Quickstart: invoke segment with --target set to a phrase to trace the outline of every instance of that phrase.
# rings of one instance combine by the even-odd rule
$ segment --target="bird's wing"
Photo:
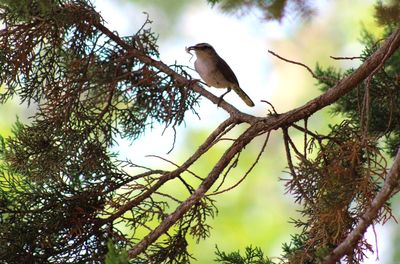
[[[217,69],[219,69],[225,78],[226,80],[239,86],[239,83],[237,78],[232,70],[226,62],[221,58],[218,61],[217,65]]]

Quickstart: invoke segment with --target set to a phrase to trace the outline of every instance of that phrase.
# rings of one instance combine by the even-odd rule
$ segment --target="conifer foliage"
[[[189,236],[197,240],[208,238],[211,227],[207,221],[217,215],[217,205],[211,197],[238,187],[257,164],[267,144],[271,133],[281,133],[288,164],[289,178],[285,183],[288,191],[302,207],[302,218],[292,220],[300,232],[283,246],[283,255],[278,258],[265,257],[260,248],[247,247],[244,253],[225,253],[217,248],[215,261],[224,263],[335,263],[340,260],[350,263],[359,263],[372,248],[363,236],[368,226],[389,221],[393,215],[388,201],[397,192],[400,175],[400,154],[398,150],[400,137],[400,91],[399,65],[400,30],[395,18],[398,7],[395,2],[390,6],[376,5],[377,17],[387,30],[383,39],[376,39],[366,31],[363,38],[366,50],[360,55],[361,65],[343,73],[338,69],[317,67],[315,72],[305,65],[273,54],[287,62],[303,66],[316,78],[322,94],[302,106],[285,113],[277,113],[273,107],[268,116],[255,116],[244,113],[206,90],[179,65],[167,65],[159,60],[156,34],[151,31],[149,17],[135,35],[122,37],[110,29],[91,3],[86,0],[0,0],[0,104],[18,98],[36,109],[29,123],[16,122],[10,137],[0,139],[0,260],[13,263],[188,263],[193,258],[188,250]],[[187,111],[195,112],[201,97],[219,106],[229,117],[213,130],[195,152],[181,164],[166,160],[175,167],[170,169],[144,167],[130,160],[118,160],[118,154],[111,151],[118,137],[135,140],[155,123],[174,128],[184,122]],[[308,117],[331,104],[335,112],[346,117],[341,124],[332,125],[329,133],[325,135],[309,130]],[[260,137],[264,138],[258,155],[235,186],[227,186],[224,179],[234,173],[242,152],[249,143]],[[196,174],[190,167],[216,145],[225,147],[225,153],[202,175]],[[275,19],[282,19],[287,1],[273,1],[270,12],[278,14]],[[162,187],[171,182],[184,188],[186,193],[177,195]],[[239,135],[226,144],[226,134],[236,127],[241,127]],[[305,136],[301,148],[292,139],[294,129]],[[309,1],[294,1],[299,8]]]
[[[121,163],[110,150],[117,136],[135,139],[156,121],[170,127],[178,125],[183,121],[185,113],[196,105],[198,95],[176,82],[167,74],[138,59],[126,47],[152,59],[158,59],[158,53],[155,35],[148,28],[142,28],[134,35],[122,39],[102,26],[103,20],[88,1],[14,0],[0,2],[0,19],[4,26],[0,34],[0,82],[3,88],[0,97],[1,104],[15,96],[37,108],[30,124],[16,123],[13,129],[13,137],[1,140],[1,161],[0,166],[1,190],[0,259],[15,263],[79,262],[83,263],[100,262],[106,253],[108,238],[120,245],[130,244],[113,225],[114,217],[110,217],[114,209],[120,207],[132,194],[119,195],[115,192],[126,184],[136,182],[129,192],[138,192],[137,196],[147,191],[145,183],[151,184],[163,172],[132,176],[124,171],[136,165],[127,162]],[[165,217],[165,202],[143,197],[144,202],[139,206],[125,209],[124,211],[133,210],[129,221],[134,226],[145,226],[148,220]],[[186,74],[181,66],[171,66],[178,72]],[[113,37],[117,38],[124,46],[114,41]]]

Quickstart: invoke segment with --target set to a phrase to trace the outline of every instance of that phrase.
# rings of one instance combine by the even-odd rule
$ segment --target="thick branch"
[[[233,122],[232,118],[229,118],[222,123],[216,128],[196,151],[185,163],[175,170],[162,175],[158,181],[139,196],[127,203],[120,207],[117,212],[114,213],[109,217],[101,220],[101,223],[109,223],[121,216],[126,212],[139,204],[157,190],[164,184],[168,181],[177,177],[182,173],[189,167],[200,157],[206,152],[217,142],[216,140]]]
[[[351,252],[354,247],[363,236],[369,225],[371,225],[381,209],[384,204],[389,200],[394,190],[398,185],[400,178],[400,149],[399,149],[395,158],[394,163],[391,169],[387,175],[382,189],[378,193],[373,200],[370,206],[364,213],[360,219],[358,224],[350,233],[343,242],[342,242],[332,251],[330,255],[325,258],[323,264],[332,264],[336,263],[347,253]]]
[[[266,123],[266,126],[276,129],[280,127],[286,126],[310,116],[317,111],[335,102],[342,96],[358,85],[374,72],[381,67],[386,60],[397,50],[400,45],[400,27],[387,39],[381,47],[356,70],[348,77],[340,81],[333,87],[318,97],[308,102],[307,104],[278,116],[262,117],[256,117],[239,111],[235,107],[224,101],[220,102],[220,107],[227,111],[233,118],[241,122],[246,122],[250,124],[261,120]],[[219,104],[219,98],[201,87],[201,86],[188,80],[183,76],[174,71],[161,61],[158,61],[148,56],[139,50],[129,45],[106,27],[99,23],[95,26],[102,32],[119,45],[125,49],[133,56],[139,59],[143,62],[157,68],[161,71],[173,77],[179,83],[190,85],[193,90],[205,97],[215,104]]]
[[[134,258],[145,250],[150,244],[154,242],[173,225],[195,204],[200,201],[218,178],[218,177],[235,156],[238,153],[255,137],[262,128],[262,126],[259,122],[257,125],[252,126],[240,136],[238,138],[231,147],[229,147],[218,162],[213,168],[212,170],[192,195],[184,202],[171,214],[163,220],[161,224],[158,226],[138,243],[134,248],[129,251],[129,257]]]
[[[360,84],[369,76],[382,66],[385,61],[400,47],[400,28],[397,28],[378,50],[374,53],[357,69],[350,75],[340,81],[333,87],[321,95],[315,98],[302,106],[282,114],[265,118],[259,118],[263,119],[267,126],[271,126],[275,129],[282,127],[289,126],[298,121],[310,116],[321,109],[337,101],[341,97]]]
[[[206,178],[191,196],[184,202],[171,214],[162,221],[159,226],[152,231],[128,253],[131,259],[143,252],[150,244],[154,242],[173,225],[195,204],[203,197],[235,155],[240,151],[255,137],[261,134],[272,130],[289,126],[298,121],[308,117],[314,113],[338,100],[341,97],[361,83],[379,69],[388,58],[397,50],[400,45],[400,29],[397,29],[374,54],[349,76],[339,82],[333,87],[323,94],[300,107],[280,115],[264,117],[257,117],[240,112],[233,106],[223,101],[219,104],[223,109],[229,113],[232,119],[235,123],[246,122],[252,126],[237,139],[234,143],[225,153]],[[219,99],[211,93],[172,70],[165,64],[150,57],[126,43],[116,35],[101,24],[95,26],[106,35],[128,51],[128,53],[144,62],[157,68],[161,71],[171,76],[179,83],[186,84],[194,90],[214,103],[218,105]]]
[[[389,37],[379,50],[378,50],[356,70],[353,74],[342,80],[336,85],[320,96],[312,100],[303,106],[280,115],[263,118],[259,118],[244,114],[235,109],[223,108],[231,114],[233,118],[252,124],[250,128],[236,140],[236,141],[227,151],[204,181],[192,195],[171,214],[155,229],[151,232],[129,252],[130,258],[133,258],[145,250],[150,244],[154,242],[188,211],[191,207],[201,199],[216,180],[225,167],[231,160],[234,156],[239,151],[261,132],[266,132],[283,127],[288,126],[295,122],[310,116],[317,111],[331,104],[358,85],[380,66],[385,59],[389,58],[400,45],[400,28]],[[156,62],[156,64],[151,64],[157,67],[164,67],[162,62]],[[170,73],[175,77],[180,79],[183,77],[174,72]],[[205,90],[202,89],[198,92],[203,95]],[[201,89],[197,84],[193,87]]]

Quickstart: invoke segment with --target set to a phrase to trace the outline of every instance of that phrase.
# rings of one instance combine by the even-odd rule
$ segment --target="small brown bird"
[[[239,83],[234,73],[227,63],[219,56],[215,50],[210,44],[204,43],[200,43],[190,47],[186,50],[194,50],[196,55],[196,60],[194,64],[195,69],[203,80],[207,85],[212,86],[216,88],[225,88],[229,89],[219,98],[222,100],[223,96],[230,92],[233,89],[239,96],[248,106],[253,107],[254,103],[246,93],[240,88]]]

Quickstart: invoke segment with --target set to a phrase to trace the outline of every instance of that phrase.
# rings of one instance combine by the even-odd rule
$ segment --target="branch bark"
[[[227,151],[223,154],[221,158],[209,174],[190,197],[184,202],[176,208],[176,210],[162,221],[163,222],[141,240],[134,248],[129,251],[129,258],[134,258],[145,250],[150,244],[154,242],[174,224],[195,204],[200,201],[218,178],[218,177],[234,157],[238,153],[253,139],[258,132],[262,130],[262,124],[258,123],[256,126],[252,126],[239,137]]]
[[[398,151],[391,169],[387,175],[382,189],[380,190],[371,203],[371,206],[365,211],[358,224],[349,234],[344,241],[337,246],[323,261],[324,264],[334,264],[338,262],[345,254],[351,252],[354,247],[358,241],[362,238],[367,229],[373,222],[382,206],[390,199],[395,188],[398,186],[400,178],[400,148]]]
[[[191,196],[186,199],[176,210],[167,217],[152,231],[137,244],[134,248],[129,251],[129,257],[133,258],[144,252],[149,245],[154,242],[173,225],[201,199],[212,186],[224,169],[235,156],[239,152],[258,135],[278,129],[287,127],[298,121],[308,117],[323,108],[333,103],[381,68],[386,60],[400,47],[400,29],[397,29],[372,56],[363,63],[354,73],[340,81],[333,87],[321,95],[302,106],[282,114],[265,117],[257,117],[241,112],[231,105],[224,101],[220,102],[220,107],[229,113],[231,119],[236,123],[247,122],[250,126],[227,150],[208,175]],[[161,61],[156,60],[127,44],[120,38],[101,24],[96,24],[97,28],[127,51],[131,55],[173,77],[178,83],[187,84],[187,86],[208,99],[215,104],[219,104],[219,98],[204,89],[199,85],[192,82],[174,71]],[[364,220],[360,223],[366,223],[359,227],[362,230],[370,224],[376,215],[376,210],[379,210],[381,203],[385,201],[390,193],[386,186],[384,193],[379,195],[379,200],[372,204],[370,209],[366,213],[366,219],[372,219],[367,221]],[[333,261],[346,250],[346,245],[337,248],[326,261]],[[392,169],[387,181],[398,176],[399,163],[396,158],[395,166]],[[345,243],[354,243],[353,240],[359,238],[360,232],[355,232],[353,236],[347,239],[350,241]]]
[[[109,223],[120,217],[126,212],[132,208],[138,205],[156,191],[164,184],[168,181],[173,179],[177,177],[182,173],[188,169],[192,164],[206,152],[216,143],[218,138],[233,122],[232,118],[228,118],[216,128],[190,158],[176,170],[165,173],[161,176],[159,180],[142,194],[129,202],[120,207],[117,211],[107,218],[99,220],[100,224]],[[159,171],[154,171],[153,174],[159,173]],[[146,173],[150,174],[151,172]]]

